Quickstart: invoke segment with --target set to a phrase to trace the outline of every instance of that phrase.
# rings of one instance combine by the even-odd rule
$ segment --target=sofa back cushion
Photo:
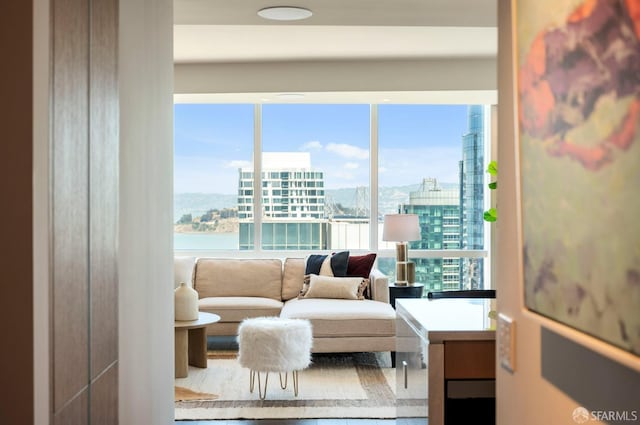
[[[280,259],[224,259],[200,258],[196,264],[194,286],[200,298],[213,297],[262,297],[281,301],[282,281],[282,263]]]
[[[302,288],[304,280],[305,264],[305,258],[286,258],[284,262],[282,293],[282,300],[285,301],[295,298],[298,296]]]

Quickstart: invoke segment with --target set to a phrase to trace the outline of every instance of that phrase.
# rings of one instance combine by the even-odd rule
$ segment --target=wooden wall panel
[[[5,225],[4,240],[7,250],[0,258],[5,286],[0,301],[0,317],[6,325],[2,332],[12,348],[0,351],[0,382],[11,383],[0,391],[0,424],[34,424],[34,408],[42,421],[48,414],[47,423],[69,425],[89,423],[91,417],[94,424],[118,424],[117,230],[118,226],[118,118],[117,65],[118,0],[52,0],[34,9],[34,2],[5,2],[0,15],[0,50],[11,58],[0,70],[0,120],[4,141],[0,146],[0,191],[8,203],[0,212],[0,218]],[[37,236],[40,242],[48,236],[51,259],[43,265],[34,263],[34,196],[42,206],[42,188],[50,189],[50,207],[36,215],[42,224],[35,228],[48,233]],[[49,371],[48,388],[34,406],[34,325],[40,334],[49,333],[47,342],[39,342],[41,353],[48,350],[49,364],[38,363],[40,374]],[[42,322],[34,323],[34,296],[46,300],[49,329],[41,330]],[[34,294],[34,268],[44,275],[51,291]],[[34,13],[39,22],[46,18],[51,24],[51,40],[34,29]],[[34,164],[34,143],[49,135],[50,149],[39,150]],[[39,118],[49,113],[50,120],[34,120],[34,110]],[[93,367],[93,383],[89,373],[90,363]],[[94,288],[90,287],[90,277],[94,277]],[[51,61],[43,60],[43,50]],[[48,102],[44,92],[51,96]]]
[[[88,293],[88,56],[88,4],[86,0],[53,0],[53,81],[52,200],[52,256],[53,279],[52,287],[53,355],[53,407],[55,413],[88,384],[88,320],[89,316]]]
[[[32,102],[33,60],[33,6],[31,1],[3,1],[0,16],[0,51],[4,57],[0,71],[0,124],[2,139],[0,143],[0,192],[3,202],[0,212],[0,221],[3,225],[2,238],[3,249],[0,258],[0,267],[2,271],[2,293],[0,297],[0,316],[3,346],[0,350],[0,382],[5,383],[0,388],[0,424],[33,424],[34,371],[33,358],[33,244],[32,216],[33,200],[32,164],[33,106]]]
[[[117,363],[115,363],[110,367],[101,375],[97,379],[91,383],[90,416],[90,421],[91,425],[118,425],[118,370]]]
[[[117,378],[118,342],[118,278],[117,274],[119,127],[117,78],[118,32],[118,0],[52,0],[52,69],[51,216],[52,276],[51,294],[52,346],[52,416],[55,424],[102,424],[118,424],[118,382]]]
[[[91,14],[90,98],[90,281],[91,293],[91,374],[92,380],[117,360],[118,348],[117,250],[118,194],[118,124],[117,57],[117,32],[118,4],[117,0],[93,0]]]
[[[55,425],[85,425],[89,423],[88,413],[89,395],[88,387],[84,387],[86,388],[67,404],[54,414],[52,423]]]

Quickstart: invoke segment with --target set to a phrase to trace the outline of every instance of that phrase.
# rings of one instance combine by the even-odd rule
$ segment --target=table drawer
[[[446,341],[444,353],[444,379],[491,379],[495,378],[495,341],[491,340],[481,341]]]

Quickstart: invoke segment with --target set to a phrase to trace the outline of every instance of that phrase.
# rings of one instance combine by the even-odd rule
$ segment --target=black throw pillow
[[[346,277],[347,273],[349,256],[349,251],[345,251],[341,252],[335,253],[331,256],[330,262],[333,273],[335,277]]]

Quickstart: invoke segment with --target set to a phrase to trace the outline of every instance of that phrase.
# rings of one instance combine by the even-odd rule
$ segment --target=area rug
[[[219,397],[214,394],[202,393],[194,391],[190,389],[178,386],[175,386],[175,401],[205,400],[211,400],[216,399]]]
[[[277,373],[270,374],[266,400],[260,400],[256,388],[253,393],[249,393],[249,370],[241,367],[234,354],[221,353],[209,355],[208,368],[204,369],[190,367],[188,377],[176,380],[176,386],[189,390],[194,394],[215,395],[216,399],[190,399],[181,401],[175,400],[175,420],[244,419],[350,418],[395,418],[395,368],[390,368],[382,353],[315,354],[310,368],[299,373],[299,394],[295,398],[290,375],[288,389],[281,389]]]

